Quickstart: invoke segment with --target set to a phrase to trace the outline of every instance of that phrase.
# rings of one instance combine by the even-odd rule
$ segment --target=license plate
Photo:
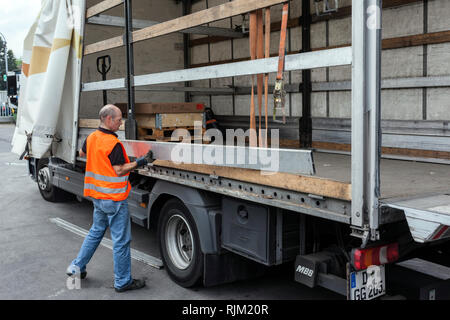
[[[350,300],[371,300],[378,297],[382,296],[386,293],[385,278],[385,266],[370,266],[368,269],[360,271],[352,272],[350,275]]]

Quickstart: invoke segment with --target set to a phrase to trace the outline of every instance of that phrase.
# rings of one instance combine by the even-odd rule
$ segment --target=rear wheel
[[[158,224],[158,235],[161,255],[167,271],[172,280],[183,287],[191,287],[197,284],[203,275],[203,254],[201,251],[199,238],[196,226],[191,214],[181,201],[173,199],[167,202],[161,210],[160,220]]]
[[[37,173],[37,182],[39,190],[43,198],[48,201],[53,202],[59,202],[71,200],[73,197],[73,195],[59,188],[55,187],[52,183],[51,174],[50,170],[48,166],[49,162],[48,158],[44,158],[39,160],[38,164]]]

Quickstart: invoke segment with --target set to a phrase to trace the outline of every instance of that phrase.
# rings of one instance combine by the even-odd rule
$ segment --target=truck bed
[[[287,190],[310,193],[347,201],[351,200],[351,157],[347,155],[318,152],[314,152],[314,159],[317,176],[299,176],[283,173],[265,176],[254,170],[201,165],[185,164],[178,165],[167,161],[156,161],[155,165],[195,172],[220,176],[242,181],[281,188]],[[386,159],[381,159],[381,199],[389,198],[406,197],[423,194],[429,194],[446,192],[450,191],[450,165]]]
[[[381,198],[406,197],[423,194],[429,194],[446,192],[450,191],[450,165],[386,159],[381,159],[381,179]],[[314,152],[314,159],[316,171],[316,176],[337,181],[351,183],[351,157],[347,155],[317,152]]]

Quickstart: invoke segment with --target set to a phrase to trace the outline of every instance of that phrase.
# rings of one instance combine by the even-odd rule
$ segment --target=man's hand
[[[138,158],[137,158],[135,162],[128,163],[121,165],[117,165],[113,166],[113,168],[118,176],[121,176],[126,174],[137,168],[144,166],[154,161],[152,151],[149,151],[145,156]]]
[[[153,153],[150,149],[147,154],[144,156],[136,159],[137,167],[141,167],[147,165],[147,164],[152,162],[156,159],[153,158]]]

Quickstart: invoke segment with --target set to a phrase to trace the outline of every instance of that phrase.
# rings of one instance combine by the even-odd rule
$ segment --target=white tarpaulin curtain
[[[80,87],[82,48],[82,39],[84,24],[85,0],[42,0],[41,10],[35,22],[32,26],[24,42],[23,60],[17,124],[12,142],[12,152],[21,155],[27,147],[27,133],[31,137],[28,154],[36,158],[55,156],[69,162],[73,162],[75,158],[76,128],[75,124],[77,119]]]

